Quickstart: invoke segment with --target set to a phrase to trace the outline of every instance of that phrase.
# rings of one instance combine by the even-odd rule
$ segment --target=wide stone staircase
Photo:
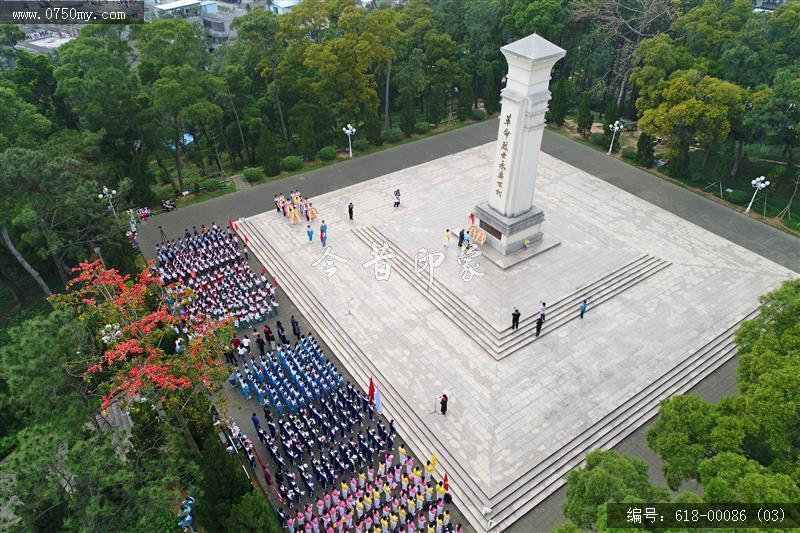
[[[415,269],[414,259],[372,225],[353,228],[353,233],[368,246],[386,243],[387,249],[394,254],[393,269],[455,325],[476,342],[490,356],[499,360],[534,342],[579,317],[579,305],[586,298],[593,309],[672,265],[669,261],[648,255],[643,255],[587,284],[583,285],[549,305],[545,324],[538,338],[535,334],[536,315],[530,315],[521,320],[519,329],[515,331],[508,327],[501,330],[487,320],[436,278],[431,284],[428,270]]]
[[[507,528],[564,484],[566,473],[581,464],[588,452],[596,448],[610,449],[658,413],[660,400],[684,393],[735,355],[734,334],[740,322],[755,317],[757,309],[741,318],[720,334],[710,339],[699,349],[687,355],[672,368],[597,421],[563,446],[519,476],[515,481],[493,494],[488,494],[447,451],[447,444],[428,428],[418,413],[420,406],[412,406],[372,362],[370,358],[337,323],[331,314],[264,236],[249,220],[240,223],[240,231],[248,236],[251,250],[268,270],[279,279],[281,288],[309,321],[322,339],[364,387],[372,375],[381,382],[386,415],[394,419],[404,440],[422,458],[436,452],[440,463],[439,473],[448,473],[455,503],[472,526],[479,531],[500,531]],[[669,265],[663,260],[644,255],[611,273],[580,288],[551,305],[546,325],[565,324],[577,316],[575,303],[587,298],[596,306]],[[428,292],[428,274],[413,272],[413,259],[408,268],[400,267],[404,278],[424,294],[435,292],[435,306],[448,316],[456,305],[462,321],[467,315],[473,326],[480,325],[488,332],[480,341],[488,347],[497,347],[504,356],[520,348],[518,344],[532,340],[518,338],[521,333],[529,332],[533,317],[525,320],[513,337],[494,328],[438,282]],[[352,231],[366,242],[386,242],[376,230],[362,227]],[[273,228],[275,239],[298,238],[287,229]],[[393,246],[396,256],[403,252]],[[485,506],[492,510],[484,514]]]

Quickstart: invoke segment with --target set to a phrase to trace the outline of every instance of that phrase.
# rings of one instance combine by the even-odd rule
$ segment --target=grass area
[[[743,158],[736,176],[723,183],[723,198],[719,197],[719,185],[711,186],[717,180],[708,176],[718,163],[719,154],[709,156],[707,163],[703,167],[704,150],[698,149],[690,152],[690,179],[679,179],[669,176],[668,167],[661,169],[642,167],[635,162],[621,156],[622,149],[612,156],[647,172],[740,211],[744,211],[751,198],[753,191],[750,181],[754,176],[769,175],[779,166],[775,162],[762,159]],[[750,216],[794,235],[800,236],[800,194],[793,200],[791,216],[786,216],[783,220],[777,219],[778,215],[788,202],[790,195],[782,194],[770,187],[766,192],[766,211],[763,193],[759,193],[751,211]],[[608,147],[601,146],[567,128],[548,125],[548,129],[605,154]],[[636,148],[637,132],[625,132],[621,139],[621,148]],[[775,149],[761,150],[765,153],[774,154]],[[656,158],[660,156],[657,149]]]

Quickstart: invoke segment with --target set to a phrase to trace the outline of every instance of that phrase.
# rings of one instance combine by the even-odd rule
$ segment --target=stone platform
[[[325,274],[320,241],[307,242],[304,223],[292,226],[267,205],[263,214],[242,221],[240,227],[258,258],[276,275],[281,286],[364,388],[373,375],[383,395],[385,411],[396,420],[401,437],[422,457],[435,452],[440,460],[439,476],[448,473],[455,501],[478,531],[503,530],[564,483],[564,477],[592,448],[609,448],[656,414],[659,400],[688,389],[735,354],[731,340],[737,324],[757,311],[757,297],[795,275],[790,271],[549,156],[541,154],[535,202],[548,213],[543,229],[562,244],[504,270],[485,258],[473,258],[477,274],[464,282],[453,239],[448,250],[443,247],[445,227],[457,234],[485,193],[492,157],[492,143],[311,199],[328,225],[328,246],[341,261],[332,260],[337,272]],[[446,254],[431,284],[427,273],[416,271],[413,258],[421,248]],[[379,281],[370,262],[373,244],[391,254],[389,280]],[[533,319],[542,299],[550,308],[541,337],[534,336]],[[435,415],[436,397],[444,391],[451,399],[447,416]],[[520,330],[510,331],[510,315],[516,305],[523,314]],[[578,319],[578,304],[588,297],[590,310],[584,320]],[[401,189],[402,206],[394,210],[392,192]],[[347,221],[347,203],[355,204],[355,222]]]

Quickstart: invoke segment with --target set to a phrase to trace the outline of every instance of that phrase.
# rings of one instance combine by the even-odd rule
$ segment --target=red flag
[[[228,222],[229,228],[235,232],[238,232],[238,227],[233,220],[229,217],[228,218]]]
[[[242,235],[245,245],[249,243],[248,242],[249,240],[247,235],[246,234],[242,234]]]
[[[374,382],[372,376],[370,378],[368,395],[370,403],[374,403],[375,393],[375,387]]]
[[[273,285],[274,287],[278,287],[278,284],[276,276],[274,276],[273,279]]]
[[[261,271],[262,275],[266,276],[267,272],[266,268],[263,265]]]
[[[445,491],[449,492],[449,481],[448,476],[449,475],[445,474],[443,482],[443,484]]]

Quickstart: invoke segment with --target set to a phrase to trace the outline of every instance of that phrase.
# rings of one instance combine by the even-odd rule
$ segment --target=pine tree
[[[563,125],[567,113],[569,109],[569,102],[568,81],[564,79],[560,79],[556,84],[550,104],[549,113],[549,121],[559,126]]]
[[[381,134],[383,125],[376,108],[374,108],[367,111],[365,119],[365,132],[368,142],[376,146],[380,146],[383,142],[382,136]]]
[[[414,125],[416,121],[415,98],[413,94],[408,91],[403,91],[400,97],[401,112],[400,123],[400,129],[406,136],[410,136],[414,131]]]
[[[242,498],[240,502],[232,507],[230,515],[227,519],[226,523],[228,531],[240,533],[261,533],[269,531],[278,531],[280,527],[276,514],[267,499],[263,495],[256,491],[251,491]]]
[[[317,133],[312,117],[304,117],[300,124],[298,133],[300,137],[298,147],[301,154],[306,160],[313,160],[317,153],[319,148],[317,141]]]
[[[270,130],[263,128],[257,151],[258,153],[258,158],[262,165],[264,172],[267,176],[277,176],[280,172],[280,151],[275,137]]]
[[[591,132],[591,128],[593,124],[593,118],[590,106],[590,97],[585,91],[581,96],[577,118],[577,131],[584,137],[588,137]]]
[[[223,444],[217,438],[212,438],[206,443],[202,452],[201,467],[203,481],[202,486],[203,494],[198,499],[195,508],[197,522],[208,531],[223,531],[226,518],[230,515],[232,509],[250,490],[250,485],[243,471],[236,458],[228,454]]]
[[[457,105],[456,112],[459,119],[463,120],[469,117],[473,109],[474,97],[474,91],[473,91],[470,79],[464,79],[460,85],[457,100]]]
[[[603,127],[604,131],[603,138],[603,146],[609,146],[613,137],[614,141],[614,146],[612,151],[616,151],[619,150],[619,143],[620,131],[615,136],[609,126],[620,119],[619,112],[617,104],[615,100],[612,100],[607,106],[603,115]]]
[[[428,97],[428,119],[430,123],[437,125],[444,119],[446,111],[445,110],[445,95],[440,86],[433,86]]]
[[[500,110],[500,101],[498,96],[494,70],[491,63],[486,70],[484,84],[482,88],[484,108],[487,114],[495,113]]]
[[[652,166],[654,162],[654,139],[642,131],[637,142],[636,161],[639,164],[648,167]]]

